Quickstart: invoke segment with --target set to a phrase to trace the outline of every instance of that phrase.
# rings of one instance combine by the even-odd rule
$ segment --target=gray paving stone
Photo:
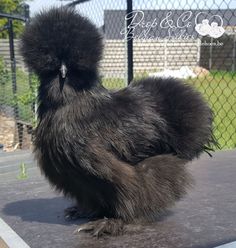
[[[159,221],[150,225],[143,226],[142,231],[126,234],[120,237],[107,237],[99,240],[91,238],[87,235],[74,235],[73,232],[77,225],[87,220],[82,220],[71,222],[65,222],[63,216],[63,209],[72,204],[70,201],[55,193],[48,183],[41,175],[34,162],[27,172],[29,178],[22,180],[17,179],[17,171],[0,174],[0,217],[12,227],[25,241],[32,248],[116,248],[125,247],[130,248],[135,247],[139,248],[143,247],[148,248],[156,247],[161,248],[210,248],[236,241],[236,150],[224,151],[214,153],[212,159],[205,155],[200,159],[189,164],[189,167],[196,181],[196,185],[183,200],[179,202],[166,214],[161,217]],[[7,160],[5,165],[17,162],[17,155],[14,155],[16,160]],[[29,157],[25,156],[25,158],[20,157],[22,162],[26,161]],[[4,164],[2,155],[0,155],[0,160]]]

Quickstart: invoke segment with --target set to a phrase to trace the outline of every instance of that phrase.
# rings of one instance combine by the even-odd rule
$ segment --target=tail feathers
[[[155,220],[158,215],[169,207],[173,206],[176,201],[183,197],[186,193],[188,188],[192,187],[193,181],[191,176],[188,172],[185,166],[188,161],[184,159],[181,159],[176,156],[170,155],[158,155],[147,159],[138,164],[134,169],[136,172],[136,177],[132,187],[127,188],[125,200],[123,199],[129,211],[123,209],[122,213],[132,213],[134,216],[125,216],[125,219],[136,219]],[[132,204],[129,200],[127,205],[127,199],[132,199]],[[131,209],[131,204],[132,206],[132,212]]]
[[[133,83],[130,87],[138,88],[142,91],[149,92],[150,95],[156,103],[157,108],[156,110],[166,122],[168,127],[168,143],[178,155],[180,157],[191,160],[199,156],[204,151],[206,147],[213,147],[217,144],[214,137],[212,124],[213,120],[213,113],[205,100],[200,93],[193,87],[191,85],[172,78],[167,79],[147,78]]]

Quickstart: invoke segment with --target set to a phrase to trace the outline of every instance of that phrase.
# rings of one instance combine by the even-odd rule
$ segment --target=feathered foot
[[[87,223],[80,225],[78,229],[74,232],[87,232],[91,233],[91,235],[98,238],[107,234],[114,236],[117,236],[123,234],[124,228],[124,224],[122,220],[120,219],[113,219],[103,218],[105,219],[100,219],[95,221],[91,221]]]
[[[71,206],[73,207],[69,207],[64,210],[64,216],[65,220],[70,221],[76,220],[80,218],[94,218],[96,217],[96,213],[92,212],[84,211],[77,206]]]

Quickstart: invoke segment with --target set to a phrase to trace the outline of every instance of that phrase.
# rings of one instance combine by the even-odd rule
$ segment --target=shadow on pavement
[[[20,217],[23,221],[36,222],[52,224],[61,224],[63,225],[80,224],[88,221],[85,219],[81,219],[74,221],[65,221],[64,216],[64,209],[70,206],[70,202],[68,202],[65,198],[61,197],[54,197],[56,198],[34,199],[30,199],[19,201],[12,202],[5,205],[3,209],[3,214],[11,216],[16,216]]]

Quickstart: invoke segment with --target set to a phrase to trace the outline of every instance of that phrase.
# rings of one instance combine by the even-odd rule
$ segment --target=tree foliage
[[[0,0],[0,13],[23,15],[24,15],[24,10],[23,5],[25,1],[26,0]],[[6,18],[4,18],[0,17],[0,38],[7,38],[8,36],[8,32],[7,30],[1,31],[7,24],[8,22]],[[20,33],[21,33],[23,29],[24,23],[20,21],[15,20],[13,21],[14,27],[14,33],[15,37],[18,37]]]

